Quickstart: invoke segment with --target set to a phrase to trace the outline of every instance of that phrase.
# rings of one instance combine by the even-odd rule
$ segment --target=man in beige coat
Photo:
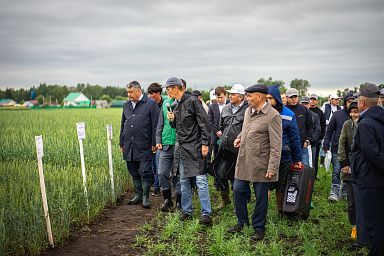
[[[271,182],[276,182],[278,179],[278,172],[281,154],[282,144],[282,122],[280,114],[274,109],[266,99],[268,92],[267,86],[261,85],[254,85],[249,87],[245,90],[249,105],[248,109],[246,110],[242,130],[238,137],[234,142],[234,147],[240,147],[235,171],[234,192],[235,206],[236,214],[238,221],[236,225],[228,229],[229,234],[241,231],[244,225],[249,225],[247,206],[247,201],[251,195],[249,183],[252,182],[256,198],[256,206],[252,216],[252,225],[255,231],[251,239],[255,241],[263,239],[265,232],[265,226],[268,207],[268,192]]]

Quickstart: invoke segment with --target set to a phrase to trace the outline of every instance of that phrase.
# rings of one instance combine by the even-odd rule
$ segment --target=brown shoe
[[[238,224],[235,225],[227,229],[227,233],[233,234],[241,232],[243,228],[243,226],[241,226]]]
[[[204,215],[201,215],[200,220],[199,219],[200,224],[203,224],[208,226],[212,225],[212,220],[210,216],[206,214],[202,214]]]
[[[184,221],[192,219],[192,216],[189,214],[185,212],[183,212],[180,214],[180,218],[179,216],[180,221]]]
[[[251,236],[250,240],[255,242],[258,241],[263,240],[265,236],[264,231],[255,231],[253,235]]]
[[[218,210],[220,210],[224,208],[231,203],[229,196],[229,190],[225,191],[221,191],[221,202],[217,209]]]

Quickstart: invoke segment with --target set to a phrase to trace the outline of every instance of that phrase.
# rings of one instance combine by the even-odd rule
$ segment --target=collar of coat
[[[269,101],[266,101],[266,104],[259,110],[261,111],[256,111],[256,109],[252,115],[252,111],[252,107],[249,107],[249,110],[251,113],[250,113],[252,116],[257,114],[262,113],[265,115],[268,113],[271,108],[271,103],[270,105]]]

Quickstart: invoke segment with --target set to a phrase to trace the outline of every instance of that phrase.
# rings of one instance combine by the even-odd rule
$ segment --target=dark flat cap
[[[357,98],[358,96],[371,97],[378,97],[380,94],[380,90],[378,86],[374,84],[370,83],[366,83],[362,85],[361,86],[358,93],[356,94]]]
[[[170,86],[174,86],[183,85],[182,81],[180,81],[182,80],[176,77],[171,77],[169,78],[168,78],[166,82],[163,86],[163,88],[169,87]]]
[[[264,94],[268,94],[268,87],[264,85],[258,84],[256,84],[251,86],[246,89],[245,90],[246,93],[250,93],[257,92]]]

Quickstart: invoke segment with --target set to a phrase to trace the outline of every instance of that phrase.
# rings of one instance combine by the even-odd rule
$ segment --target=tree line
[[[63,99],[71,92],[81,92],[90,99],[95,100],[106,100],[109,102],[114,99],[121,100],[126,99],[127,96],[125,88],[113,86],[108,86],[104,87],[99,85],[95,85],[80,83],[75,86],[57,85],[47,85],[46,83],[42,83],[37,87],[33,86],[28,89],[19,89],[7,88],[3,90],[0,90],[0,99],[5,98],[12,99],[18,103],[22,103],[27,100],[36,99],[39,101],[39,105],[45,102],[63,104]],[[311,84],[306,79],[296,79],[292,80],[289,86],[298,90],[300,95],[307,95]],[[263,84],[268,86],[273,85],[277,85],[279,88],[281,93],[284,93],[288,89],[284,86],[285,82],[281,80],[275,80],[271,77],[266,79],[262,77],[256,81],[259,84]],[[355,86],[352,88],[346,88],[343,90],[337,90],[337,95],[342,97],[349,91],[353,91],[357,92],[360,86]],[[204,101],[209,100],[209,94],[210,90],[201,90]],[[384,85],[383,83],[379,85],[380,90],[384,88]],[[224,85],[228,90],[231,86],[229,85]],[[323,100],[327,100],[325,96]]]

